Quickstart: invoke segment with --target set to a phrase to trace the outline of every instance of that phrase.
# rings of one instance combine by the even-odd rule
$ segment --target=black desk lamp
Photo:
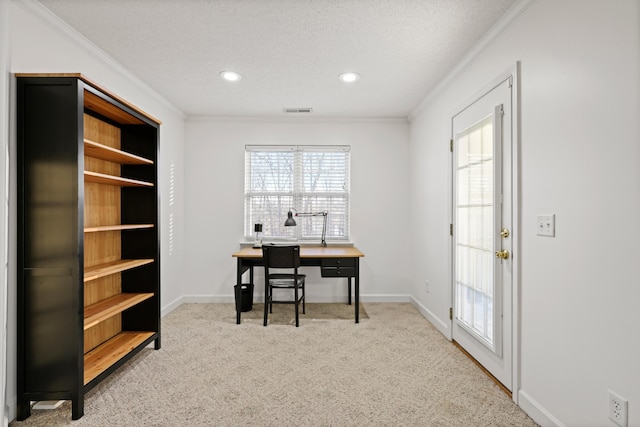
[[[253,248],[261,248],[262,246],[262,240],[260,236],[263,230],[263,224],[261,223],[255,223],[254,226],[254,231],[256,235],[254,245],[253,243]]]
[[[328,246],[325,239],[326,233],[327,218],[328,212],[326,211],[321,212],[312,212],[300,213],[296,212],[294,216],[304,217],[308,217],[323,216],[323,227],[321,239],[321,245],[325,247]],[[293,218],[293,214],[291,210],[288,210],[287,218],[284,224],[286,226],[297,226],[295,219]]]

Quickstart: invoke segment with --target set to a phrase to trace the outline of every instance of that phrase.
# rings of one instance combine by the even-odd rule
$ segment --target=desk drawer
[[[321,277],[354,277],[355,273],[356,259],[354,258],[325,258],[321,260]]]
[[[322,258],[321,261],[321,268],[330,267],[355,267],[356,263],[356,258]]]
[[[321,267],[321,277],[355,277],[355,267]]]

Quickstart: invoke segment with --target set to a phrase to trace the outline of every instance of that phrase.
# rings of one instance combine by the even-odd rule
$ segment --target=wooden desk
[[[337,246],[333,247],[311,246],[300,246],[300,252],[301,266],[320,266],[322,277],[346,277],[348,281],[348,303],[351,304],[351,280],[353,277],[355,284],[355,323],[359,323],[359,259],[365,255],[355,247]],[[237,259],[237,279],[235,289],[235,295],[237,319],[236,323],[240,325],[242,292],[241,288],[243,275],[248,269],[250,273],[249,284],[253,286],[254,266],[263,266],[262,249],[246,247],[231,255]]]

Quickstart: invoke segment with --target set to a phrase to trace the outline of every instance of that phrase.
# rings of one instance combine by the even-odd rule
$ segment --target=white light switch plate
[[[555,215],[537,215],[537,235],[542,236],[555,237]]]

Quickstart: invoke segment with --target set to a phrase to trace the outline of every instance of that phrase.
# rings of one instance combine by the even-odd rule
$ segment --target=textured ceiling
[[[331,117],[406,117],[414,108],[517,0],[38,0],[45,6],[166,98],[186,114],[192,116],[283,116],[283,108],[312,107],[314,116]],[[224,69],[242,73],[242,80],[231,84],[221,80],[218,73]],[[339,81],[337,76],[346,71],[357,71],[362,77],[357,83],[346,84]]]

